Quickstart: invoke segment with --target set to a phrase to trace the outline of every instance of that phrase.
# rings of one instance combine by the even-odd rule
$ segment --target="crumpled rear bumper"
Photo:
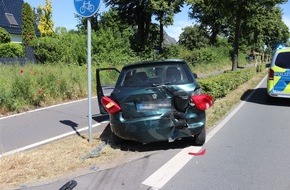
[[[196,112],[196,110],[190,110],[186,115],[186,125],[182,127],[178,126],[175,118],[172,118],[172,115],[168,113],[162,115],[152,116],[144,118],[127,119],[123,118],[121,112],[114,115],[110,115],[110,124],[112,132],[116,135],[123,139],[136,141],[143,143],[148,143],[162,141],[171,141],[178,138],[189,137],[198,134],[205,126],[205,112],[202,111]]]

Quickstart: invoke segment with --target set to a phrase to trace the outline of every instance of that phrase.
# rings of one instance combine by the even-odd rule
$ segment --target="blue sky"
[[[73,0],[52,0],[53,16],[54,26],[56,27],[60,26],[65,27],[68,29],[75,29],[76,24],[77,26],[77,21],[74,15],[76,13]],[[193,21],[188,18],[188,7],[185,7],[182,11],[181,13],[175,15],[174,20],[174,25],[170,26],[165,29],[168,34],[173,37],[177,40],[184,27],[192,25]],[[283,20],[289,28],[290,30],[290,2],[287,2],[281,6],[283,10]],[[24,1],[29,3],[32,7],[37,7],[40,5],[44,6],[45,4],[45,0],[24,0]],[[101,12],[105,10],[105,6],[102,2],[100,5],[100,9],[99,9]]]

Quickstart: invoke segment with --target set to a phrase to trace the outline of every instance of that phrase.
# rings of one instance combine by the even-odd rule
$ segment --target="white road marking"
[[[203,147],[189,146],[191,147],[184,148],[160,168],[156,171],[144,181],[141,184],[146,185],[154,189],[160,189],[177,173],[191,160],[194,156],[187,154],[190,152],[199,152],[202,148]],[[247,96],[245,100],[246,101],[243,101],[223,120],[207,134],[207,139],[205,143],[206,144],[230,119],[232,117],[238,112],[245,103],[253,94],[256,89],[263,83],[267,76],[255,87],[255,88],[252,93]]]
[[[195,156],[189,155],[187,154],[190,152],[198,152],[200,151],[202,147],[197,147],[191,146],[184,149],[183,149],[165,164],[148,178],[144,181],[143,180],[142,184],[155,188],[153,189],[160,189],[184,166]]]
[[[47,107],[37,109],[24,112],[17,114],[7,116],[3,117],[0,118],[0,120],[2,120],[18,116],[28,114],[26,113],[31,113],[39,111],[46,110],[48,109],[57,107],[67,105],[74,103],[80,102],[82,101],[86,101],[89,99],[80,99],[82,100],[78,100],[64,103],[60,104],[54,105]],[[91,99],[97,98],[96,96]]]
[[[88,130],[88,126],[83,128],[82,128],[75,131],[70,131],[72,132],[65,133],[61,135],[50,138],[36,143],[32,144],[16,149],[12,150],[13,151],[6,152],[2,154],[0,154],[0,158],[10,155],[26,150],[42,145],[59,139],[69,136],[78,132],[82,132],[83,131]],[[107,123],[108,123],[106,120],[105,122],[97,123],[93,125],[92,124],[92,128],[94,128],[102,124]]]

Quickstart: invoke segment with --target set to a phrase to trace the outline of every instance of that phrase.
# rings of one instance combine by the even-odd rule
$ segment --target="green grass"
[[[87,95],[87,66],[65,65],[49,65],[28,64],[24,66],[18,65],[0,65],[0,90],[1,110],[2,114],[9,112],[19,112],[21,111],[53,104],[60,102],[82,98]],[[92,68],[92,90],[95,86],[95,65]]]
[[[66,101],[68,101],[87,97],[87,65],[80,66],[71,64],[27,64],[23,66],[19,65],[4,65],[0,64],[0,115],[19,112],[55,104]],[[191,67],[192,71],[198,74],[202,74],[213,73],[222,70],[228,70],[232,67],[230,61],[226,61],[222,63],[218,63],[200,64],[195,67]],[[98,66],[92,65],[92,92],[94,96],[96,92],[95,70]],[[107,78],[102,78],[106,81],[110,80]]]

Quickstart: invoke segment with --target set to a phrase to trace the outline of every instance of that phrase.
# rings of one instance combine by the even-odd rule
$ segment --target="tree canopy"
[[[197,19],[202,27],[207,28],[211,34],[211,42],[214,43],[217,35],[222,32],[227,34],[232,40],[233,45],[232,64],[232,70],[235,70],[238,66],[238,57],[239,47],[242,37],[248,35],[252,35],[250,42],[251,43],[262,45],[263,44],[270,45],[274,43],[272,40],[277,37],[280,40],[284,40],[288,33],[289,38],[289,29],[287,33],[286,26],[281,19],[281,17],[274,17],[272,11],[275,10],[276,5],[284,2],[284,0],[262,0],[258,1],[254,0],[218,0],[196,1],[187,0],[190,5],[191,5],[192,9],[191,17]],[[269,36],[272,31],[268,31],[268,37],[263,30],[269,20],[272,20],[276,18],[274,23],[280,26],[276,26],[276,33],[277,34]],[[282,27],[282,29],[278,29],[278,27]],[[268,18],[264,17],[268,15]],[[277,12],[277,10],[273,12]]]
[[[209,38],[206,31],[202,28],[196,25],[192,26],[189,26],[184,28],[179,38],[179,43],[180,45],[184,45],[187,49],[192,50],[196,48],[198,49],[207,46],[208,43],[209,45]]]
[[[11,36],[10,35],[4,28],[0,27],[0,44],[8,43],[11,42]]]
[[[180,11],[180,7],[184,4],[184,0],[179,0],[175,1],[171,0],[136,0],[132,1],[124,0],[123,1],[119,0],[104,0],[106,6],[110,6],[113,10],[117,11],[121,21],[126,23],[137,29],[136,36],[137,51],[144,51],[146,47],[150,41],[150,37],[153,33],[150,34],[150,31],[155,31],[155,25],[151,23],[154,16],[159,23],[159,49],[162,50],[163,48],[163,36],[164,32],[163,30],[163,26],[167,26],[173,24],[173,18],[174,14]]]
[[[24,3],[23,5],[22,12],[22,38],[23,44],[27,45],[31,44],[32,40],[36,38],[35,30],[34,25],[34,13],[31,7],[28,3]]]
[[[51,0],[45,0],[46,5],[43,7],[39,7],[38,11],[39,9],[40,18],[38,27],[41,33],[41,36],[49,36],[53,35],[54,31],[53,30],[54,24],[52,20],[52,4]]]

